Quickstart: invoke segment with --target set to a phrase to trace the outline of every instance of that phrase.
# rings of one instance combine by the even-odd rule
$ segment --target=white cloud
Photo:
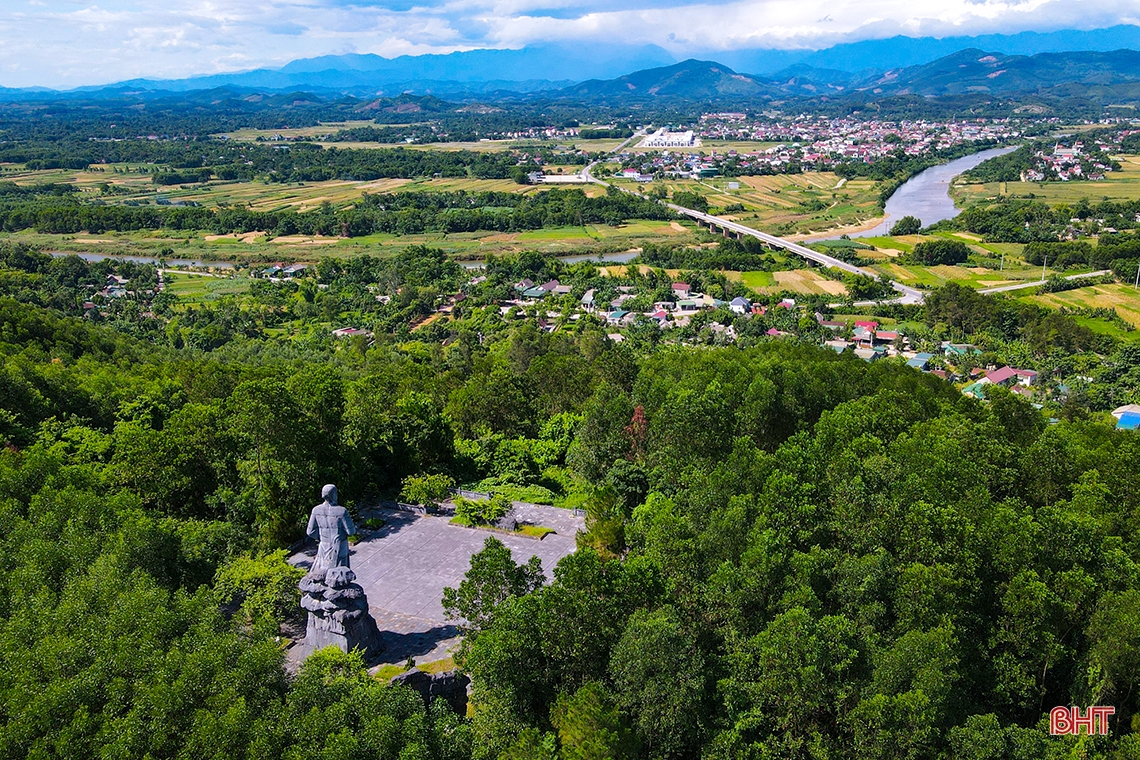
[[[517,47],[540,41],[604,40],[659,44],[677,52],[752,47],[820,47],[844,41],[897,34],[943,36],[1028,30],[1087,29],[1140,21],[1136,0],[751,0],[688,2],[681,0],[367,0],[25,0],[0,10],[0,86],[76,86],[136,77],[171,78],[281,64],[300,57],[356,51],[391,56],[482,47]]]

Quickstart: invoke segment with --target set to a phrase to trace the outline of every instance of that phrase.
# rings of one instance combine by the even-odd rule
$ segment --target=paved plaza
[[[481,549],[489,536],[494,536],[510,549],[516,562],[522,563],[537,555],[547,576],[551,579],[554,565],[576,547],[574,534],[582,525],[582,518],[568,511],[547,507],[526,507],[519,514],[521,519],[558,530],[541,540],[510,534],[472,529],[450,524],[448,516],[425,516],[394,510],[376,509],[371,512],[385,521],[384,526],[377,531],[362,531],[362,539],[351,548],[350,564],[367,595],[370,611],[383,635],[385,646],[381,662],[404,663],[409,656],[423,662],[445,658],[458,642],[456,628],[444,616],[441,600],[444,587],[457,587],[469,567],[470,557]],[[291,563],[303,567],[310,566],[315,550],[314,545],[290,558]]]

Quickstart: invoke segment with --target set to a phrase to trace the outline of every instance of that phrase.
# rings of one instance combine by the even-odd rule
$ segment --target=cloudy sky
[[[1123,23],[1140,24],[1139,0],[705,0],[297,0],[0,0],[0,85],[68,87],[111,82],[134,77],[173,78],[279,65],[300,57],[355,52],[393,56],[488,47],[517,48],[532,43],[584,40],[658,44],[677,54],[739,48],[821,48],[838,42],[905,34],[911,36],[943,36],[1032,30],[1093,29]]]

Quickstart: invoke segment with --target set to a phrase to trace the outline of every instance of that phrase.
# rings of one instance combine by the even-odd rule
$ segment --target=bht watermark
[[[1050,713],[1050,733],[1055,736],[1072,735],[1078,735],[1083,731],[1088,735],[1108,735],[1108,720],[1115,712],[1115,707],[1107,706],[1095,706],[1089,707],[1083,716],[1080,707],[1069,707],[1059,706],[1052,709]]]

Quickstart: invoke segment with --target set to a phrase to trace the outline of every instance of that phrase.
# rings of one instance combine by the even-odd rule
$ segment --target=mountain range
[[[881,40],[847,44],[816,52],[763,51],[762,68],[769,68],[779,55],[799,59],[773,71],[733,67],[724,60],[747,60],[747,51],[724,52],[714,60],[690,59],[675,63],[668,52],[656,46],[551,46],[509,50],[484,50],[388,59],[374,55],[341,55],[297,60],[281,68],[176,80],[136,80],[60,93],[44,89],[0,90],[0,100],[187,98],[217,92],[239,97],[261,94],[320,100],[348,95],[366,99],[412,94],[481,101],[541,99],[586,101],[612,105],[620,102],[669,100],[745,102],[790,98],[855,97],[864,100],[895,96],[1029,95],[1100,102],[1140,103],[1140,26],[1119,26],[1093,33],[1072,33],[1070,45],[1130,43],[1117,49],[1017,54],[996,47],[954,46],[983,38]],[[1015,48],[1031,49],[1065,44],[1055,35],[1027,34],[984,37]],[[919,60],[905,65],[863,65],[888,60]],[[926,60],[930,52],[950,47],[951,53]],[[512,78],[512,72],[523,72],[528,78]]]
[[[593,90],[598,82],[625,78],[617,88],[645,90],[634,81],[642,72],[684,63],[659,46],[615,43],[545,44],[519,49],[483,49],[451,53],[386,58],[372,54],[332,55],[296,60],[281,67],[169,80],[136,79],[103,86],[79,88],[68,93],[80,97],[157,92],[174,93],[225,87],[266,92],[305,90],[325,95],[391,96],[406,92],[466,98],[510,93],[528,94],[563,91],[571,84]],[[821,50],[709,50],[695,59],[717,61],[728,78],[716,89],[744,96],[771,88],[745,82],[801,80],[811,87],[850,87],[887,72],[929,65],[965,50],[999,51],[1005,57],[1033,57],[1040,54],[1079,51],[1103,52],[1140,48],[1140,25],[1120,25],[1093,31],[1066,30],[1049,33],[1029,32],[968,37],[924,38],[897,37],[840,44]],[[0,91],[7,97],[58,97],[59,93],[41,88]],[[679,85],[666,85],[658,92],[676,95]]]
[[[1102,52],[1044,53],[1030,56],[995,53],[972,48],[958,51],[929,63],[883,71],[869,70],[856,73],[813,67],[802,62],[768,77],[742,74],[718,62],[691,59],[677,64],[641,71],[608,80],[590,80],[558,91],[557,96],[569,99],[592,101],[683,99],[733,102],[766,98],[836,96],[859,94],[871,98],[908,95],[935,97],[975,94],[1094,98],[1098,95],[1140,99],[1140,51],[1126,50]]]

